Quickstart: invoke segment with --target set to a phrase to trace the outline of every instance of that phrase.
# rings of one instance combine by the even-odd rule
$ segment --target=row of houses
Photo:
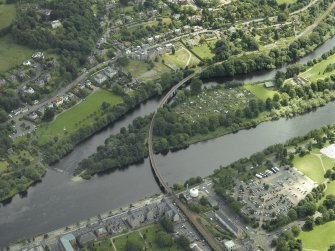
[[[118,72],[118,70],[109,66],[96,73],[92,76],[92,78],[96,83],[101,85],[104,82],[108,79],[110,79],[114,77]]]
[[[154,48],[148,49],[144,49],[132,51],[130,50],[126,50],[126,56],[132,59],[141,60],[143,61],[148,60],[152,60],[156,58],[158,56],[160,56],[166,53],[171,53],[174,48],[174,45],[170,43],[168,43],[168,44]]]
[[[130,210],[127,212],[113,217],[108,219],[102,220],[98,223],[89,227],[63,235],[59,239],[58,245],[61,250],[66,251],[70,251],[79,250],[83,246],[90,242],[94,242],[101,238],[111,235],[119,234],[124,231],[130,228],[137,228],[149,223],[156,221],[160,218],[165,215],[171,218],[175,222],[180,221],[180,217],[176,208],[170,202],[163,199],[162,201],[147,205],[143,207]]]

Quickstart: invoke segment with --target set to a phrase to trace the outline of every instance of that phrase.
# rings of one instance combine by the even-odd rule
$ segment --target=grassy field
[[[125,247],[127,240],[131,240],[141,245],[144,250],[145,247],[145,250],[150,251],[158,251],[156,250],[165,251],[182,251],[182,249],[178,248],[176,244],[169,248],[162,248],[158,247],[155,241],[156,235],[158,231],[163,231],[163,230],[159,225],[155,224],[135,231],[128,234],[125,234],[118,237],[113,238],[114,244],[117,250],[118,251],[125,251]],[[145,234],[146,238],[144,239],[143,237]]]
[[[8,156],[9,159],[14,163],[19,165],[23,165],[24,163],[23,159],[29,159],[27,160],[33,161],[34,159],[31,154],[27,151],[25,150],[21,150],[23,151],[16,152]]]
[[[212,59],[215,55],[211,50],[212,47],[213,49],[217,40],[210,40],[212,41],[208,41],[208,42],[201,45],[194,46],[192,49],[197,55],[203,59]]]
[[[15,4],[1,4],[0,7],[0,30],[9,26],[13,21],[16,15],[16,9]]]
[[[302,240],[303,251],[304,250],[324,251],[328,250],[329,246],[335,243],[335,221],[330,221],[332,222],[329,222],[319,226],[315,226],[313,230],[308,232],[301,232],[298,238]]]
[[[265,88],[263,85],[247,84],[243,86],[254,95],[260,99],[264,101],[268,98],[270,98],[272,99],[274,94],[278,92],[268,88]]]
[[[114,250],[111,240],[107,238],[105,239],[104,239],[94,243],[94,246],[92,246],[88,245],[84,247],[80,250],[87,251],[115,251],[115,248]]]
[[[129,72],[131,73],[133,77],[137,78],[142,81],[144,81],[158,79],[162,73],[171,71],[170,70],[170,69],[162,63],[160,62],[154,62],[154,66],[152,69],[149,64],[143,61],[135,60],[130,60],[127,66],[123,67],[124,70]]]
[[[314,154],[319,154],[319,150],[317,149],[312,151],[312,153],[307,155],[303,157],[300,157],[296,156],[293,163],[294,166],[308,177],[318,183],[322,183],[325,180],[324,175],[325,171],[332,169],[335,163],[335,160],[333,160],[325,156],[321,155],[320,154],[320,158]],[[321,161],[322,158],[322,163]]]
[[[30,58],[34,51],[26,47],[16,44],[13,40],[10,35],[7,35],[3,37],[0,37],[0,72],[3,72],[8,70],[17,65],[22,63],[25,59]]]
[[[333,74],[334,74],[335,70],[325,73],[324,72],[326,68],[329,64],[334,64],[335,62],[335,55],[331,55],[333,56],[328,57],[328,59],[324,60],[319,63],[315,64],[314,66],[310,68],[306,71],[299,75],[301,76],[308,79],[313,82],[321,78],[322,79],[328,77]]]
[[[39,144],[43,144],[47,142],[56,136],[61,137],[67,132],[72,132],[80,128],[81,126],[89,124],[94,122],[96,116],[99,116],[100,107],[103,102],[106,102],[112,105],[115,105],[122,102],[122,98],[108,91],[104,90],[99,90],[86,97],[82,102],[78,104],[66,111],[57,116],[55,120],[49,123],[44,125],[37,130],[38,140]],[[95,114],[93,113],[98,112]]]
[[[175,69],[181,68],[185,68],[187,66],[191,66],[196,65],[201,61],[193,55],[184,48],[182,48],[175,52],[175,54],[167,54],[163,55],[163,58],[165,62],[165,64]]]

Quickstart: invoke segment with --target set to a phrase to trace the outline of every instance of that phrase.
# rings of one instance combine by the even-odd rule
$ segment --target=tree
[[[168,233],[172,233],[174,230],[174,226],[172,220],[166,216],[164,216],[159,220],[161,221],[159,221],[161,225]]]
[[[127,240],[125,247],[125,251],[141,251],[142,249],[141,245],[133,240]]]
[[[185,250],[188,250],[189,249],[190,241],[186,236],[182,235],[180,236],[176,239],[176,243],[182,248]]]
[[[295,225],[293,226],[292,226],[291,230],[294,236],[294,237],[298,237],[301,231],[300,227],[296,225]]]
[[[51,121],[54,117],[55,113],[53,109],[51,108],[47,108],[44,113],[43,120],[46,121]]]
[[[155,241],[159,247],[164,248],[171,247],[173,244],[173,240],[171,236],[168,233],[161,231],[157,233]]]
[[[200,93],[201,91],[203,82],[199,79],[195,79],[193,80],[192,80],[190,88],[191,88],[191,93],[192,95],[196,95]]]
[[[314,220],[312,216],[308,216],[306,219],[305,224],[304,222],[303,228],[308,231],[309,231],[313,230],[314,224]]]

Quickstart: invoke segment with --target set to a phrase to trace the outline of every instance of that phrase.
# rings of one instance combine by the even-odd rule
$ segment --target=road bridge
[[[179,199],[178,197],[168,185],[164,178],[162,176],[158,168],[158,165],[155,158],[155,154],[153,148],[153,130],[155,118],[157,113],[158,109],[163,107],[175,94],[178,89],[186,83],[204,70],[203,68],[197,72],[195,72],[182,80],[177,84],[171,88],[169,92],[163,97],[159,104],[158,108],[154,114],[150,125],[148,137],[148,142],[149,158],[152,170],[155,178],[158,184],[163,192],[172,196],[175,202],[181,211],[189,221],[213,250],[218,251],[223,250],[221,244],[200,224],[198,215],[189,210]]]

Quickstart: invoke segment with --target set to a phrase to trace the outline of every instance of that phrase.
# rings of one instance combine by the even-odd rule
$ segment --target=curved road
[[[192,212],[181,202],[177,196],[168,185],[160,173],[158,167],[153,149],[153,131],[154,123],[157,112],[158,109],[163,107],[169,100],[175,94],[176,90],[198,74],[202,72],[206,68],[203,68],[197,71],[183,79],[179,83],[172,87],[170,91],[164,96],[160,102],[158,107],[151,121],[148,137],[149,160],[154,174],[162,190],[166,193],[171,195],[177,205],[187,218],[191,222],[195,228],[206,241],[213,250],[218,251],[223,250],[219,242],[199,223],[199,219],[198,215]]]

